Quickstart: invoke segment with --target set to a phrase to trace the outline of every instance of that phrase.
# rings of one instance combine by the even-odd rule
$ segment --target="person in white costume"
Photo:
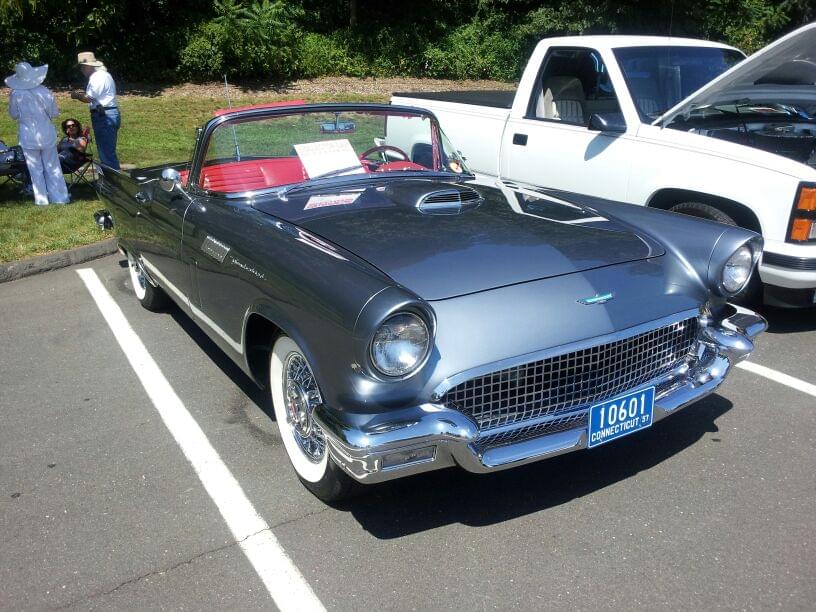
[[[10,116],[18,122],[18,141],[23,150],[31,180],[36,205],[59,204],[68,204],[69,196],[57,153],[57,133],[51,119],[60,115],[53,95],[42,83],[46,75],[48,66],[33,67],[27,62],[21,62],[15,65],[15,73],[5,79],[5,83],[11,90],[8,112]]]

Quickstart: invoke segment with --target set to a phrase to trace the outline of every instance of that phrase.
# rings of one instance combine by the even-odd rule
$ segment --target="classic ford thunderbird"
[[[644,429],[717,389],[733,365],[750,355],[754,337],[767,327],[763,318],[727,301],[743,289],[762,250],[761,238],[753,232],[708,221],[596,199],[568,201],[539,189],[475,178],[428,111],[386,104],[290,104],[233,109],[218,114],[199,130],[190,162],[124,172],[103,167],[99,188],[127,259],[135,295],[144,307],[155,311],[174,301],[258,384],[268,388],[285,450],[301,482],[322,500],[336,500],[367,484],[454,465],[472,472],[491,472],[614,441]]]

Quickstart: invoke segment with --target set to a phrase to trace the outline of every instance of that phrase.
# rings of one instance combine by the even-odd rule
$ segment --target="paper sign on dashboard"
[[[361,173],[365,171],[359,159],[350,143],[347,139],[342,139],[299,144],[293,145],[309,177],[314,178],[324,174],[346,169],[342,174],[350,174]]]

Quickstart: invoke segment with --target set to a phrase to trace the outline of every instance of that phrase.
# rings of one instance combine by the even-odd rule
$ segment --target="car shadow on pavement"
[[[788,309],[767,306],[761,309],[758,309],[760,314],[768,320],[769,326],[767,332],[772,334],[781,333],[790,333],[810,331],[816,330],[816,308]]]
[[[351,512],[363,528],[379,539],[397,538],[455,523],[478,527],[499,523],[570,502],[650,469],[696,443],[708,433],[719,432],[715,421],[733,407],[730,401],[715,394],[658,423],[650,430],[589,451],[581,451],[506,471],[485,475],[474,475],[457,468],[442,470],[382,484],[336,508]],[[710,441],[717,444],[718,438],[712,437]]]
[[[194,321],[178,308],[174,306],[169,308],[167,312],[174,320],[212,361],[241,391],[245,398],[268,416],[274,421],[275,415],[267,392],[256,385],[218,346],[201,329]],[[243,400],[241,404],[247,404]],[[251,422],[247,418],[247,423]]]

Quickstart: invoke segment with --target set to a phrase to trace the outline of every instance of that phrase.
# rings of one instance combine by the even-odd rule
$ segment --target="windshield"
[[[197,184],[205,190],[224,193],[238,193],[305,183],[315,179],[338,176],[395,173],[451,172],[460,174],[468,172],[461,157],[442,134],[433,118],[426,114],[387,109],[363,110],[349,108],[340,110],[306,109],[289,113],[228,120],[215,128],[210,136]]]
[[[617,48],[614,52],[642,121],[649,123],[659,116],[746,57],[741,52],[729,49],[706,47],[660,46]]]

